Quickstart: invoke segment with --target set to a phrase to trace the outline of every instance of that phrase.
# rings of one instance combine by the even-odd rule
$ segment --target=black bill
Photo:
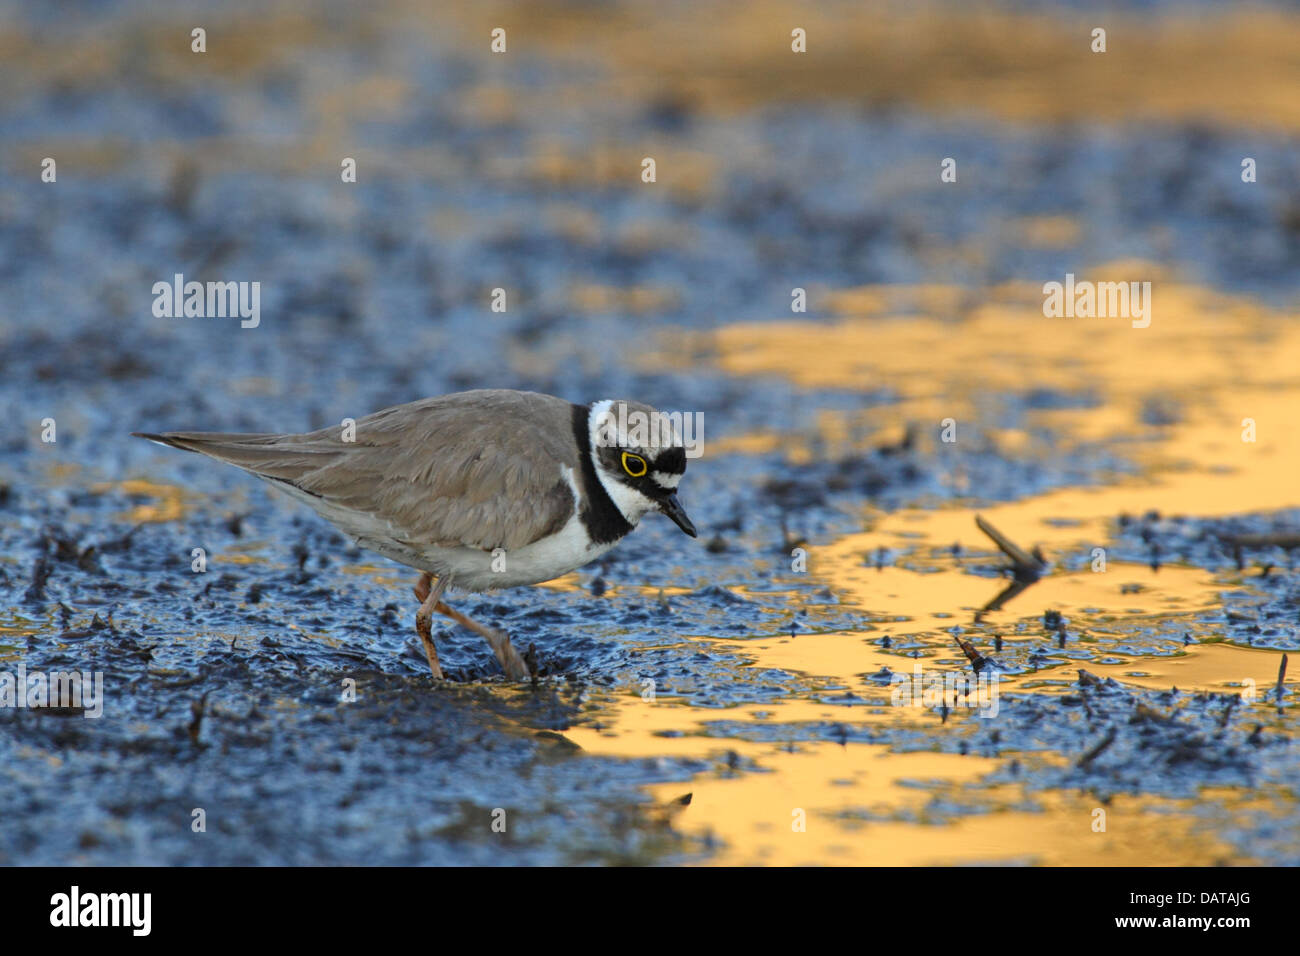
[[[660,510],[674,522],[683,532],[692,537],[696,537],[698,532],[681,505],[676,495],[672,494],[659,502]]]

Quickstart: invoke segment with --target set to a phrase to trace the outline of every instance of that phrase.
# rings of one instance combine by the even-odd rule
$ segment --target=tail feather
[[[139,437],[162,445],[179,448],[186,450],[195,450],[186,447],[175,440],[167,434],[137,432],[133,432],[131,437]]]
[[[137,432],[131,434],[167,446],[198,453],[235,466],[262,477],[294,482],[306,473],[334,460],[341,450],[338,446],[323,445],[307,436],[253,433],[183,432],[147,433]]]

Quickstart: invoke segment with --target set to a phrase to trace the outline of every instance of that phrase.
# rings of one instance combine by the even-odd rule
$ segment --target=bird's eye
[[[647,471],[647,463],[642,457],[626,452],[622,452],[622,464],[625,471],[630,477],[641,477],[645,475]]]

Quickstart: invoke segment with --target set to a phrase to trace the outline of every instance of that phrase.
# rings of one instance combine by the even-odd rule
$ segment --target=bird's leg
[[[417,598],[422,602],[416,616],[416,630],[421,640],[434,678],[441,680],[443,675],[431,632],[431,617],[436,607],[440,606],[440,600],[447,587],[447,578],[441,575],[433,585],[433,576],[428,572],[424,572],[414,590]]]
[[[513,647],[507,634],[479,623],[439,601],[434,610],[450,618],[462,626],[479,634],[486,639],[509,679],[513,681],[524,681],[530,679],[531,673],[523,659]]]

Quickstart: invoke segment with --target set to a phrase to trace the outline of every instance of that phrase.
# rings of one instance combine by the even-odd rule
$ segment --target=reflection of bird
[[[479,390],[431,398],[389,408],[357,420],[350,428],[331,427],[303,434],[135,433],[138,437],[213,457],[264,478],[315,510],[365,548],[424,571],[415,593],[422,603],[415,621],[434,677],[443,677],[429,627],[435,610],[486,637],[510,679],[527,679],[529,670],[504,633],[476,623],[440,601],[448,586],[474,591],[537,584],[574,570],[608,551],[650,511],[659,510],[693,538],[697,532],[674,494],[686,466],[685,449],[668,416],[638,402],[605,400],[584,407],[544,394],[504,390]]]

